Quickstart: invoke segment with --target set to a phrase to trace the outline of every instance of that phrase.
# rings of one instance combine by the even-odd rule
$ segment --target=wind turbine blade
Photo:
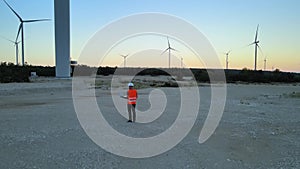
[[[21,30],[22,28],[22,23],[20,23],[20,24],[17,35],[16,40],[17,41]]]
[[[13,43],[15,43],[15,42],[9,39],[2,36],[0,36],[2,38]]]
[[[125,58],[129,56],[129,54],[125,55],[120,54],[120,56],[121,56]]]
[[[231,50],[227,51],[229,52],[224,52],[225,55],[229,55],[231,52]]]
[[[161,55],[162,55],[170,49],[168,48],[162,52]]]
[[[170,48],[170,44],[168,36],[167,38],[168,44],[168,48]]]
[[[11,10],[19,19],[22,23],[22,19],[14,9],[4,0],[3,0],[5,3]]]
[[[179,52],[179,51],[171,47],[169,49],[174,51]]]
[[[246,46],[250,46],[256,44],[254,41],[253,43],[252,43]]]
[[[25,20],[22,22],[30,23],[35,22],[46,21],[50,21],[52,19],[39,19],[35,20]]]
[[[262,54],[263,55],[264,55],[262,50],[260,46],[257,44],[257,45],[259,49]]]
[[[258,24],[256,32],[255,41],[256,42],[257,42],[258,34],[259,24]]]

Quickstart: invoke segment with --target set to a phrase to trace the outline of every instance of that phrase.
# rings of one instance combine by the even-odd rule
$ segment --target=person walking
[[[129,122],[131,123],[136,121],[136,113],[135,109],[138,96],[137,90],[133,88],[134,86],[134,84],[132,83],[128,83],[128,86],[129,88],[127,92],[127,106],[129,117],[128,123]]]

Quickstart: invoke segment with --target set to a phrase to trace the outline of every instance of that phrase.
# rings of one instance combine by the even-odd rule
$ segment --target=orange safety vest
[[[128,104],[136,104],[137,96],[137,91],[134,89],[129,89],[128,92]]]

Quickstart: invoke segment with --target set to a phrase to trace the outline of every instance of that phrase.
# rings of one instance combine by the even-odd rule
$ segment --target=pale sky
[[[214,47],[219,56],[221,64],[225,67],[225,58],[224,51],[233,50],[229,57],[229,68],[241,69],[245,67],[253,70],[254,60],[254,46],[247,47],[247,45],[253,42],[257,25],[260,25],[258,38],[264,54],[258,52],[258,69],[263,69],[264,59],[267,58],[267,69],[277,68],[284,71],[300,72],[300,17],[300,10],[299,12],[300,1],[296,0],[211,0],[120,0],[100,1],[92,0],[88,1],[78,0],[71,0],[71,57],[75,60],[79,58],[81,52],[84,46],[91,37],[104,26],[114,21],[129,15],[146,12],[156,12],[168,14],[181,18],[192,24],[203,33]],[[13,0],[6,0],[17,12],[24,19],[35,19],[48,18],[53,21],[28,24],[25,24],[25,59],[29,64],[36,65],[54,65],[55,61],[54,50],[54,0],[27,0],[23,1]],[[165,37],[153,36],[145,36],[123,42],[112,50],[109,58],[102,62],[100,66],[123,66],[123,58],[118,54],[131,54],[127,61],[127,66],[156,67],[167,67],[168,63],[168,58],[167,54],[157,56],[159,51],[152,53],[157,55],[152,57],[145,53],[137,53],[142,48],[136,49],[134,43],[142,42],[150,38],[154,44],[145,44],[145,49],[152,48],[164,50],[167,46],[167,41]],[[13,40],[15,40],[19,23],[17,18],[1,0],[0,3],[0,18],[2,23],[0,29],[0,36]],[[202,68],[203,64],[199,61],[194,60],[195,57],[176,40],[171,38],[170,41],[172,46],[180,51],[172,53],[172,67],[180,67],[180,58],[184,57],[184,65],[187,67],[197,67]],[[0,58],[1,62],[11,62],[15,63],[15,48],[12,43],[0,37]],[[143,54],[143,58],[133,59],[141,54]],[[92,65],[95,63],[87,63]]]

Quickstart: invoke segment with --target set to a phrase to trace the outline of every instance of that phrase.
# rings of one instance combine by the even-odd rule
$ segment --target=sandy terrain
[[[199,144],[197,140],[210,106],[210,88],[207,84],[200,87],[201,98],[200,111],[194,126],[186,138],[170,151],[154,157],[142,159],[133,159],[117,156],[106,151],[99,147],[87,136],[79,123],[73,106],[71,80],[64,80],[41,78],[31,83],[22,83],[0,84],[0,168],[111,168],[126,168],[130,169],[149,168],[226,168],[230,169],[235,168],[300,168],[300,85],[290,85],[282,84],[272,85],[238,84],[228,84],[226,107],[220,124],[211,138],[203,144]],[[162,88],[168,97],[167,113],[152,123],[146,124],[128,124],[126,119],[118,115],[111,101],[102,101],[111,99],[108,86],[103,85],[97,88],[97,100],[107,119],[111,125],[120,130],[121,133],[135,137],[149,137],[160,133],[167,129],[172,123],[177,114],[178,106],[175,95],[179,92],[177,88]],[[152,88],[143,88],[138,91],[140,95],[138,109],[143,111],[149,108],[148,95]]]

